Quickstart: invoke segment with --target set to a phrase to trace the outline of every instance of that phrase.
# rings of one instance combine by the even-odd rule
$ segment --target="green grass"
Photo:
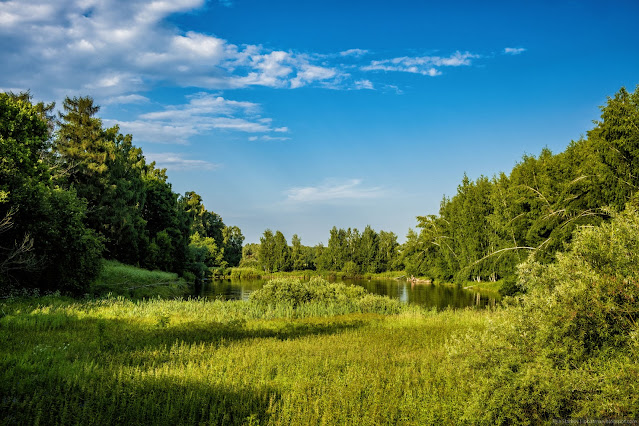
[[[103,260],[103,264],[99,275],[90,287],[90,294],[94,296],[100,296],[110,294],[117,296],[121,295],[135,298],[164,297],[174,297],[184,295],[188,288],[186,282],[176,274],[162,271],[151,271],[133,266],[124,264],[113,260]]]
[[[288,424],[429,424],[454,423],[463,408],[469,378],[445,361],[452,336],[462,333],[476,333],[483,329],[490,316],[490,311],[431,312],[407,307],[398,316],[356,312],[333,316],[327,307],[310,304],[297,312],[285,307],[264,308],[247,302],[208,302],[201,300],[146,300],[134,302],[120,297],[81,302],[56,297],[25,300],[14,300],[0,304],[0,410],[4,415],[4,424]]]

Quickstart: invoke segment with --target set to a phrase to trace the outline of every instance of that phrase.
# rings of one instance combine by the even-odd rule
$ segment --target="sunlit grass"
[[[5,413],[6,423],[159,424],[420,424],[454,422],[463,406],[468,379],[445,361],[451,336],[483,330],[490,311],[431,312],[408,306],[399,315],[353,312],[340,315],[338,307],[308,305],[300,311],[282,306],[261,307],[245,302],[209,302],[201,300],[149,300],[133,302],[122,297],[80,302],[52,297],[8,302],[0,305],[0,412]]]
[[[91,295],[100,296],[110,293],[113,295],[121,295],[138,298],[159,296],[166,297],[179,296],[184,294],[187,290],[187,284],[183,279],[179,278],[177,274],[163,271],[151,271],[133,266],[124,264],[113,260],[103,260],[103,264],[99,275],[90,287],[90,291]]]

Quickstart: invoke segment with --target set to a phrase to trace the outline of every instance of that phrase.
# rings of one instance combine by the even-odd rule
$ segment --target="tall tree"
[[[87,219],[90,226],[106,238],[106,256],[133,263],[141,259],[146,250],[145,225],[139,208],[144,202],[144,185],[142,177],[145,166],[145,161],[141,150],[133,145],[131,135],[121,135],[117,126],[104,130],[100,119],[96,117],[99,108],[90,97],[66,97],[63,106],[63,112],[59,113],[57,136],[53,144],[54,152],[62,170],[66,171],[61,180],[65,186],[76,191],[79,196],[87,201]]]
[[[275,241],[273,233],[270,229],[266,229],[260,239],[260,246],[258,254],[259,263],[263,270],[267,272],[271,272],[275,271],[276,256],[275,251]]]
[[[375,273],[380,272],[379,261],[379,236],[368,224],[361,235],[359,252],[360,254],[361,270],[370,273]]]
[[[239,227],[235,226],[225,226],[222,233],[223,237],[224,259],[230,267],[234,267],[239,265],[242,257],[242,247],[244,238]]]
[[[102,245],[97,235],[86,227],[86,203],[78,199],[75,192],[58,188],[52,183],[50,168],[42,159],[47,157],[48,142],[50,135],[50,127],[42,115],[43,108],[31,104],[30,97],[0,93],[0,231],[2,238],[0,245],[0,286],[37,287],[48,290],[61,290],[81,295],[98,272]]]
[[[278,230],[275,234],[274,239],[274,250],[275,260],[274,271],[288,271],[292,270],[291,254],[291,250],[289,246],[283,233]]]

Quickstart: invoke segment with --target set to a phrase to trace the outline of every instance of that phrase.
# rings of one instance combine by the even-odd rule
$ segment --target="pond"
[[[499,299],[499,294],[488,292],[479,292],[448,285],[415,284],[404,280],[386,279],[356,280],[346,279],[341,282],[363,286],[369,293],[388,296],[399,300],[405,303],[415,304],[430,308],[444,309],[449,307],[454,308],[461,308],[473,306],[484,307],[488,305],[493,306]],[[234,300],[248,300],[249,295],[254,291],[262,287],[269,280],[257,279],[247,279],[235,280],[228,279],[224,280],[215,280],[205,285],[194,295],[211,299]]]

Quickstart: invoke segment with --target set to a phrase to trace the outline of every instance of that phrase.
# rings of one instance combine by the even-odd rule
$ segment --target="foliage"
[[[85,226],[86,204],[76,196],[74,191],[66,191],[55,186],[52,180],[52,168],[44,161],[50,133],[50,124],[43,120],[52,106],[33,105],[28,94],[20,96],[1,93],[0,98],[0,166],[0,213],[2,241],[0,248],[0,284],[5,292],[13,288],[37,288],[45,290],[60,290],[81,295],[98,272],[102,246],[101,240]]]
[[[396,235],[391,232],[381,231],[379,234],[368,225],[362,234],[355,228],[346,230],[332,227],[327,248],[320,244],[315,247],[302,246],[301,240],[297,234],[293,236],[289,247],[284,236],[279,230],[274,233],[268,228],[260,239],[260,244],[256,246],[260,266],[266,273],[289,271],[305,271],[316,270],[342,272],[350,276],[358,276],[364,274],[371,274],[393,270],[399,266],[399,246]],[[243,254],[242,266],[255,266],[250,257],[255,256],[253,248]]]
[[[354,285],[347,285],[340,283],[331,283],[319,277],[313,277],[307,282],[303,282],[298,279],[282,278],[271,280],[260,289],[250,294],[250,301],[261,306],[274,306],[281,305],[290,306],[294,309],[304,305],[312,304],[341,305],[358,312],[399,313],[403,307],[399,301],[385,297],[368,294],[362,287]]]
[[[227,226],[222,230],[224,253],[224,259],[229,266],[238,266],[240,263],[242,255],[242,250],[243,242],[245,238],[242,234],[240,228],[236,226]]]
[[[501,319],[479,339],[474,335],[469,351],[469,369],[481,370],[483,376],[466,413],[468,419],[480,419],[487,423],[538,423],[571,416],[595,418],[634,418],[639,414],[639,397],[632,389],[637,380],[639,355],[639,308],[637,304],[639,297],[639,214],[634,206],[621,213],[611,213],[613,220],[598,227],[583,227],[575,235],[569,251],[558,254],[555,263],[544,264],[531,258],[519,267],[519,286],[528,290],[527,295],[501,314]]]
[[[619,212],[633,195],[639,186],[639,90],[629,94],[623,87],[602,109],[601,121],[595,122],[596,127],[588,132],[588,138],[572,142],[564,152],[555,154],[544,148],[538,156],[525,155],[508,175],[502,173],[490,179],[481,176],[473,182],[465,174],[455,196],[442,199],[439,215],[418,216],[419,233],[410,230],[403,248],[401,260],[408,274],[424,276],[440,280],[454,280],[460,283],[470,279],[477,281],[508,279],[511,284],[518,265],[531,253],[541,263],[549,263],[555,260],[555,254],[569,244],[574,231],[581,226],[598,224],[609,219],[607,205]],[[511,286],[510,292],[518,292],[517,288]]]
[[[220,249],[213,238],[209,237],[203,237],[196,231],[191,237],[191,241],[190,246],[197,249],[203,249],[205,252],[203,263],[208,267],[226,267],[227,263],[224,259],[224,249]]]
[[[56,121],[52,115],[53,105],[33,104],[29,92],[18,95],[2,93],[0,98],[0,232],[3,236],[0,252],[1,287],[28,286],[83,294],[99,269],[101,256],[142,266],[198,276],[208,266],[214,267],[239,264],[244,237],[239,228],[225,226],[220,216],[205,209],[200,196],[188,191],[183,198],[173,192],[164,169],[157,169],[154,163],[147,164],[141,149],[133,145],[131,135],[122,135],[117,126],[104,129],[98,114],[99,108],[90,97],[67,97]],[[188,247],[195,231],[195,247]],[[208,247],[205,254],[198,250],[204,246]]]

